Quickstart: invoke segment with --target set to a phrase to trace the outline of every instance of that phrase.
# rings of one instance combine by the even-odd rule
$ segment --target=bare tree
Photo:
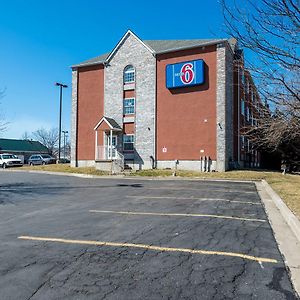
[[[47,130],[43,128],[41,128],[31,133],[33,137],[33,138],[41,143],[46,146],[51,154],[55,155],[57,151],[58,133],[58,132],[57,128],[54,128]]]
[[[22,134],[21,139],[24,140],[29,140],[30,138],[30,134],[26,131]]]
[[[261,101],[266,104],[262,112],[257,116],[258,121],[255,125],[244,129],[245,133],[257,148],[281,152],[286,160],[291,164],[300,166],[300,59],[299,55],[300,35],[300,0],[237,0],[233,2],[229,0],[220,0],[223,11],[227,33],[238,40],[240,46],[248,51],[246,65],[254,78]]]

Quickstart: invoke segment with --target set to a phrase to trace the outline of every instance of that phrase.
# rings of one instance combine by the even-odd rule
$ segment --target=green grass
[[[280,196],[294,213],[300,218],[300,176],[288,174],[284,175],[278,172],[254,171],[240,171],[218,172],[205,173],[190,171],[183,171],[179,170],[176,172],[178,177],[189,178],[212,179],[222,179],[245,180],[260,180],[265,179]],[[73,173],[85,174],[102,176],[105,175],[109,175],[109,172],[97,170],[93,167],[81,168],[71,168],[69,164],[56,164],[58,165],[34,166],[35,167],[24,166],[20,169],[29,170],[34,170],[58,172]],[[129,176],[161,177],[168,177],[173,175],[173,170],[142,170],[140,171],[130,173]]]
[[[41,166],[43,165],[35,166],[24,166],[19,169],[28,170],[35,170],[42,171],[55,172],[72,173],[81,174],[94,175],[101,176],[105,175],[109,175],[109,172],[98,170],[97,170],[93,167],[85,167],[73,168],[68,164],[49,164],[51,165],[47,165]]]

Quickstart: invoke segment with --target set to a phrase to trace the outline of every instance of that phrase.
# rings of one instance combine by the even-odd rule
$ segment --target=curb
[[[122,175],[95,175],[79,173],[56,172],[54,171],[31,170],[5,170],[5,172],[17,172],[21,173],[24,172],[36,174],[56,175],[63,176],[67,176],[83,178],[100,179],[116,179],[139,180],[150,180],[173,181],[177,180],[194,181],[204,181],[225,182],[248,183],[253,183],[260,182],[260,180],[248,180],[230,179],[199,177],[186,177],[174,176],[176,177],[168,176],[131,176],[120,174]]]
[[[262,202],[279,249],[283,257],[287,269],[290,275],[290,278],[296,295],[296,299],[300,299],[300,291],[300,240],[298,234],[300,231],[300,222],[292,212],[288,208],[283,201],[264,179],[260,182],[256,182],[257,190]]]
[[[291,211],[276,192],[272,189],[270,185],[264,180],[262,180],[262,184],[266,190],[281,213],[286,222],[289,226],[297,238],[300,243],[300,222],[298,219]],[[300,257],[300,252],[299,255]]]

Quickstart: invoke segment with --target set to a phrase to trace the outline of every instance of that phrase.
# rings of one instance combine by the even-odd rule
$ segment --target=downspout
[[[112,141],[112,128],[110,131],[110,155],[111,161],[113,157],[111,156],[113,156]]]

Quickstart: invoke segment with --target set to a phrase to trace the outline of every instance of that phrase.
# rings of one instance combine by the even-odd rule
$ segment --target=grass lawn
[[[51,165],[47,165],[41,166],[43,165],[33,166],[29,166],[25,165],[25,166],[19,168],[19,169],[24,170],[32,170],[45,171],[54,172],[73,173],[81,174],[96,175],[101,176],[105,175],[109,175],[110,173],[108,172],[97,170],[93,167],[88,167],[72,168],[71,169],[70,164],[49,164]]]
[[[294,213],[300,218],[300,175],[292,175],[288,174],[284,175],[278,172],[252,171],[233,171],[218,173],[219,172],[204,173],[189,171],[182,171],[178,170],[176,176],[193,178],[214,179],[225,179],[248,180],[260,180],[265,179],[280,196]],[[36,166],[31,167],[25,165],[20,169],[31,170],[35,170],[59,172],[74,173],[97,175],[109,175],[109,172],[97,170],[93,167],[83,168],[71,168],[69,164],[60,164],[56,165]],[[142,170],[130,174],[130,176],[166,177],[172,176],[173,172],[172,170]]]

